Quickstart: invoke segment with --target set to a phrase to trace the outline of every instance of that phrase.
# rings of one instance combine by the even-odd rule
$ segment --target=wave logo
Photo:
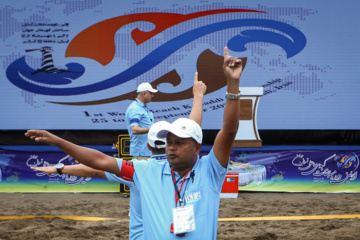
[[[86,72],[86,67],[74,62],[66,64],[66,69],[59,69],[53,66],[51,55],[51,47],[44,47],[37,49],[30,49],[26,51],[38,51],[42,53],[42,68],[34,69],[27,65],[24,56],[11,63],[6,71],[7,79],[17,87],[32,93],[53,96],[68,96],[92,93],[112,88],[128,82],[153,69],[179,49],[204,36],[225,30],[237,28],[244,28],[239,34],[229,39],[227,45],[230,50],[237,52],[246,52],[246,44],[254,42],[265,42],[280,46],[287,53],[287,58],[291,58],[303,50],[306,44],[306,37],[300,30],[288,24],[274,20],[254,18],[245,18],[221,21],[201,26],[173,37],[150,51],[141,59],[126,69],[111,77],[88,84],[84,83],[73,86],[75,81],[87,81],[80,77]],[[137,28],[131,31],[131,36],[137,47],[153,38],[162,32],[180,23],[211,15],[238,12],[251,12],[257,14],[265,14],[261,11],[238,9],[218,9],[188,14],[162,13],[143,13],[126,15],[113,18],[95,24],[84,30],[72,39],[65,52],[65,58],[80,57],[95,60],[104,67],[113,61],[116,52],[115,35],[118,30],[127,25],[139,22],[150,22],[154,27],[152,31],[143,31]],[[224,77],[222,71],[223,56],[218,55],[206,48],[198,57],[196,65],[199,77],[207,86],[207,94],[211,93],[225,87],[226,81],[222,81]],[[135,91],[110,98],[83,102],[52,102],[57,104],[76,105],[92,105],[110,103],[130,99],[135,95]],[[174,101],[192,98],[192,88],[173,93],[158,92],[155,101],[161,102],[166,101]],[[168,72],[151,83],[156,89],[159,84],[168,83],[177,86],[181,83],[181,79],[176,69]],[[243,58],[245,68],[246,58]]]
[[[350,154],[337,154],[334,158],[334,166],[337,171],[341,173],[350,172],[356,172],[359,166],[359,157],[354,153]]]

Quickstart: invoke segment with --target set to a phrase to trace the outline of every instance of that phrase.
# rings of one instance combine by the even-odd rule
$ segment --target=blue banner
[[[299,192],[360,192],[360,181],[358,177],[360,152],[359,150],[276,150],[263,150],[253,151],[249,150],[233,149],[229,166],[229,172],[239,172],[239,191]],[[40,151],[33,146],[33,150],[27,149],[27,151],[5,150],[0,150],[0,192],[119,192],[119,184],[109,183],[106,179],[88,178],[54,174],[49,176],[44,173],[32,171],[29,167],[52,166],[60,162],[66,165],[78,164],[73,158],[59,151]],[[208,154],[210,148],[204,147],[199,156]],[[114,152],[110,151],[105,153],[112,156]]]
[[[239,190],[244,191],[269,191],[292,192],[360,192],[360,180],[358,179],[360,151],[326,150],[270,151],[240,151],[232,152],[231,158],[232,164],[229,165],[230,171],[239,172]]]
[[[62,152],[43,152],[33,151],[29,152],[19,151],[10,151],[0,150],[0,192],[119,192],[119,184],[114,183],[110,183],[107,179],[78,177],[64,174],[62,175],[56,174],[48,175],[45,173],[31,170],[30,167],[40,167],[53,166],[58,163],[62,163],[66,165],[74,165],[79,163],[71,157]]]

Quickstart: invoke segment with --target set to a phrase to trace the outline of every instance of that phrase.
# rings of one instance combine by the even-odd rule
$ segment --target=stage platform
[[[360,145],[265,145],[260,148],[233,148],[230,159],[229,172],[237,172],[239,176],[239,191],[291,192],[325,192],[329,193],[346,192],[360,192],[360,182],[358,178],[360,149]],[[76,161],[56,147],[44,145],[0,145],[0,192],[119,192],[119,184],[110,183],[105,179],[80,178],[72,176],[55,174],[48,176],[42,173],[31,171],[30,166],[50,166],[60,162],[67,164],[78,164]],[[119,150],[110,145],[81,145],[98,150],[112,156],[116,156]],[[205,155],[212,149],[207,145],[202,147],[200,156]]]

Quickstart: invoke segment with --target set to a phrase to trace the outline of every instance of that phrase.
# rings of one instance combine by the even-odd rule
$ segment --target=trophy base
[[[233,148],[261,148],[262,146],[262,140],[234,140],[234,141],[232,145]]]

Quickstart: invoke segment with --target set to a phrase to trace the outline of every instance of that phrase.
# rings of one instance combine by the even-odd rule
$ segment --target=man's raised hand
[[[242,60],[239,58],[234,57],[230,56],[229,55],[227,46],[225,46],[224,49],[224,58],[223,69],[227,80],[238,81],[239,81],[243,68],[242,64]]]
[[[198,72],[196,72],[194,78],[193,90],[193,94],[194,96],[198,95],[203,96],[205,95],[206,89],[207,88],[205,84],[201,81],[198,81]]]

